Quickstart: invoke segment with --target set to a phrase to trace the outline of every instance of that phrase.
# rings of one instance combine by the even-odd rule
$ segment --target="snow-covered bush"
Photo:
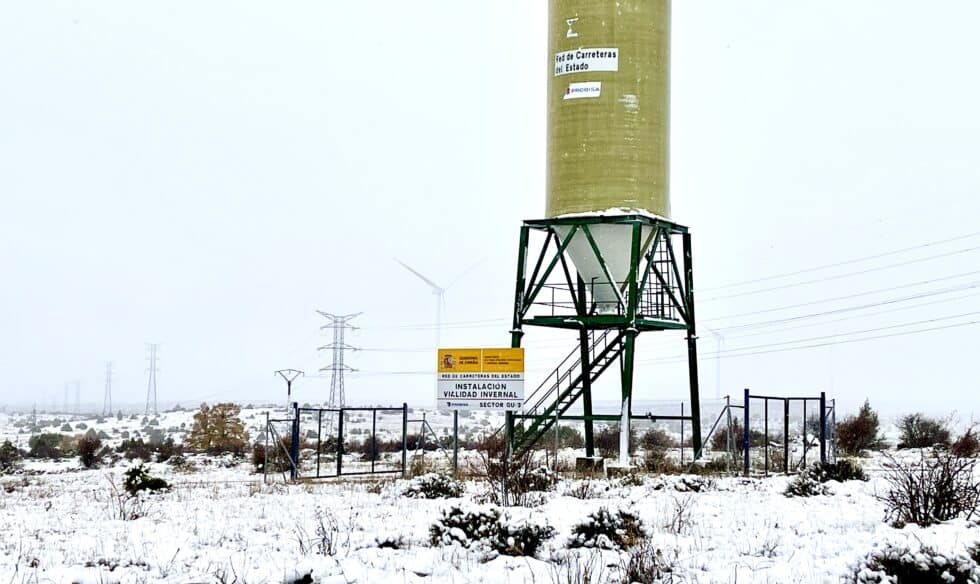
[[[862,468],[858,463],[851,459],[840,459],[833,463],[818,463],[808,467],[805,472],[811,475],[822,483],[824,483],[832,480],[842,482],[854,480],[867,481],[868,479]]]
[[[852,480],[868,481],[868,479],[860,465],[849,459],[842,459],[832,463],[817,463],[808,467],[788,484],[784,492],[786,496],[806,497],[831,494],[830,489],[823,484],[830,481],[842,482]]]
[[[674,490],[681,492],[704,492],[715,488],[716,484],[715,480],[701,476],[693,475],[681,475],[674,483]]]
[[[139,464],[126,471],[125,475],[124,488],[130,496],[135,496],[141,491],[147,491],[152,492],[169,489],[169,485],[164,479],[150,476],[142,464]]]
[[[455,544],[484,553],[487,560],[498,554],[517,556],[534,556],[544,541],[555,536],[555,529],[547,525],[535,524],[528,522],[514,522],[496,506],[468,506],[470,507],[453,506],[443,511],[441,518],[430,526],[430,543],[434,546],[450,545]]]
[[[973,558],[969,551],[941,552],[922,544],[892,543],[875,550],[857,563],[852,570],[853,581],[859,583],[974,584],[980,581],[980,570],[975,553]]]
[[[638,515],[626,510],[619,510],[612,512],[607,508],[603,507],[589,515],[585,521],[574,526],[572,530],[572,535],[568,543],[568,547],[578,547],[625,550],[638,544],[646,538],[646,532],[644,526]]]
[[[804,471],[787,484],[784,494],[788,497],[808,497],[831,494],[830,489],[812,473]]]
[[[560,479],[557,473],[546,467],[542,466],[531,470],[523,477],[522,491],[526,492],[545,492],[553,489]]]
[[[447,475],[436,473],[430,473],[411,479],[400,493],[405,497],[414,498],[434,499],[441,498],[453,498],[461,496],[463,492],[463,483]]]
[[[643,486],[644,482],[643,477],[633,472],[629,472],[615,479],[615,481],[619,486],[628,487]]]

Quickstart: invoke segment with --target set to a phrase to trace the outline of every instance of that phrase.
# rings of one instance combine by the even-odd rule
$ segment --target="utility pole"
[[[112,397],[111,393],[112,373],[112,366],[113,364],[110,360],[105,363],[105,384],[104,401],[102,413],[103,416],[111,415],[112,411]]]
[[[291,389],[293,381],[300,376],[305,375],[303,371],[292,369],[275,370],[275,373],[282,377],[287,382],[287,398],[286,407],[288,412],[291,406]]]
[[[321,372],[331,371],[331,380],[328,407],[335,408],[343,408],[345,403],[344,375],[348,372],[357,371],[344,363],[345,351],[357,351],[358,348],[345,344],[345,331],[357,329],[349,323],[355,318],[364,313],[358,313],[346,315],[335,315],[317,310],[319,314],[328,320],[330,324],[322,325],[321,329],[333,329],[333,342],[327,345],[319,347],[318,350],[332,350],[332,360],[331,364],[320,369]]]
[[[75,380],[75,395],[74,412],[76,415],[80,415],[80,390],[81,384],[80,380]]]
[[[146,402],[145,415],[149,415],[151,411],[151,403],[152,405],[152,412],[155,416],[158,412],[157,395],[157,355],[160,343],[147,343],[149,365],[148,372],[147,400]]]
[[[67,414],[70,412],[69,407],[69,384],[65,382],[64,387],[63,413]]]

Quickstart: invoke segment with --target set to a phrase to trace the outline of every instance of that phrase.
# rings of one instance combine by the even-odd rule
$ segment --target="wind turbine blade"
[[[463,278],[485,262],[487,258],[484,257],[468,267],[455,278],[446,286],[445,290],[449,289]]]
[[[396,258],[393,259],[406,269],[429,285],[432,288],[436,291],[440,292],[444,290],[434,282],[411,267]]]

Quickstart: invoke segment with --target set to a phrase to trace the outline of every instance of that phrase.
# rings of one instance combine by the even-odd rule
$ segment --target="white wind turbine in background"
[[[427,284],[431,289],[436,298],[436,348],[440,348],[441,338],[443,309],[445,304],[445,293],[464,277],[475,269],[485,261],[485,258],[476,262],[463,271],[446,286],[442,287],[437,284],[432,280],[410,266],[394,257],[396,262]]]

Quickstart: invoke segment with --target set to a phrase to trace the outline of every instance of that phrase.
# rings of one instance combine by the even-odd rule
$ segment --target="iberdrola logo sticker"
[[[563,98],[564,100],[568,100],[586,98],[596,98],[600,97],[601,91],[601,82],[575,82],[569,84]]]

